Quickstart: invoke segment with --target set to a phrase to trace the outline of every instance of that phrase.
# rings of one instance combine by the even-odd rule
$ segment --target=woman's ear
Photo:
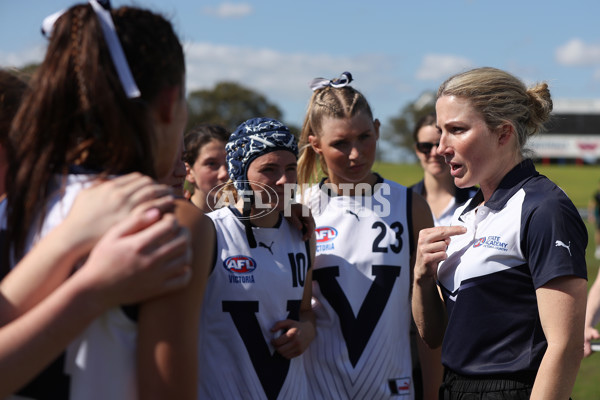
[[[375,130],[375,133],[376,139],[379,139],[380,126],[381,124],[379,120],[377,119],[376,118],[373,122]]]
[[[312,148],[314,152],[320,155],[322,152],[320,145],[320,143],[317,137],[313,135],[309,135],[308,138],[309,143]]]
[[[190,166],[187,162],[185,162],[186,174],[186,179],[189,183],[194,184],[195,184],[195,177],[191,167]]]
[[[507,144],[510,140],[512,136],[515,136],[515,131],[513,125],[508,123],[505,123],[499,127],[498,130],[498,143],[499,145],[503,145]]]

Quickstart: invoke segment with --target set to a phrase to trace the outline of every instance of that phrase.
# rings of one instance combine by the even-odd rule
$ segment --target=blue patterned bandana
[[[233,182],[238,192],[250,190],[249,184],[247,180],[247,174],[248,168],[251,162],[258,157],[271,152],[279,150],[286,150],[292,152],[297,158],[298,154],[298,147],[296,139],[286,126],[274,119],[268,118],[254,118],[246,121],[239,125],[231,135],[226,146],[226,158],[229,176]]]

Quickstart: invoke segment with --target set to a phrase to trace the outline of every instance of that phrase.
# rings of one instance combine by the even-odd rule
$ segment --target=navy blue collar
[[[102,173],[102,171],[100,168],[96,168],[80,165],[71,164],[68,168],[68,172],[69,174],[80,175],[98,175]]]

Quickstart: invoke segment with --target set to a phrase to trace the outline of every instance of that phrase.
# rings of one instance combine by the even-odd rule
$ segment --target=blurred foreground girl
[[[182,48],[169,22],[159,15],[143,9],[127,6],[112,11],[107,1],[90,0],[87,4],[75,5],[53,20],[46,20],[44,27],[50,38],[46,57],[30,83],[32,90],[26,95],[15,119],[10,140],[14,148],[9,174],[12,178],[8,188],[8,231],[10,248],[18,260],[39,240],[63,220],[77,194],[95,181],[137,171],[160,181],[171,176],[182,141],[182,133],[187,120],[184,60]],[[29,398],[98,399],[165,398],[196,399],[198,317],[209,267],[208,255],[214,243],[210,222],[198,209],[181,199],[163,218],[176,218],[172,233],[176,236],[183,227],[191,237],[192,246],[184,248],[191,258],[192,278],[186,289],[143,302],[137,307],[112,309],[93,322],[81,336],[70,344],[64,357],[20,393]],[[73,271],[67,269],[48,273],[48,279],[32,282],[31,293],[52,293]]]

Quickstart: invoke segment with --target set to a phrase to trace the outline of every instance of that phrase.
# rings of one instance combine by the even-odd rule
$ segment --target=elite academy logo
[[[483,247],[484,248],[489,248],[504,251],[508,251],[508,243],[502,241],[500,236],[486,236],[488,237],[483,237],[476,239],[474,245],[473,243],[473,248]]]

